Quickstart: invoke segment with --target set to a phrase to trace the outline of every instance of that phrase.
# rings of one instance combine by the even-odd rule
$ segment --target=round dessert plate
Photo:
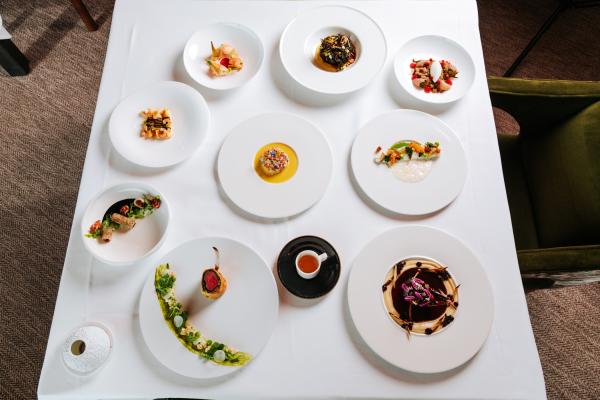
[[[321,238],[314,236],[303,236],[294,239],[284,246],[279,255],[277,263],[277,270],[280,282],[289,292],[298,297],[309,299],[321,297],[328,293],[334,288],[338,281],[341,270],[341,262],[338,254],[331,244]],[[311,279],[305,279],[299,276],[296,270],[295,261],[297,255],[301,252],[306,250],[312,250],[319,254],[326,253],[329,257],[322,263],[318,275]]]
[[[183,303],[183,307],[189,314],[189,320],[205,337],[225,344],[240,351],[248,353],[255,359],[268,341],[276,322],[279,302],[276,284],[272,273],[262,258],[253,250],[244,244],[230,239],[214,237],[207,237],[189,241],[177,247],[165,255],[155,267],[163,263],[169,263],[170,267],[176,274],[175,291],[177,299]],[[171,330],[165,320],[155,291],[154,280],[155,269],[152,268],[141,294],[139,312],[142,335],[151,353],[167,368],[178,374],[195,379],[209,379],[221,377],[234,373],[243,367],[222,366],[203,359],[192,353],[182,344]],[[212,246],[219,248],[220,260],[220,270],[227,281],[227,288],[221,297],[215,300],[206,299],[201,293],[201,277],[204,270],[215,265],[215,256]]]
[[[184,66],[191,78],[204,87],[216,90],[223,90],[232,89],[243,85],[252,79],[260,69],[264,56],[264,50],[262,42],[255,32],[241,24],[226,22],[220,22],[207,25],[192,35],[186,44],[183,54]],[[209,70],[206,60],[211,54],[211,40],[216,48],[224,44],[230,45],[238,51],[243,62],[242,69],[225,76],[213,77],[209,74]]]
[[[459,139],[452,129],[439,119],[423,112],[412,110],[396,110],[375,117],[360,129],[352,147],[351,156],[352,170],[358,184],[365,194],[373,201],[388,210],[396,213],[408,215],[419,215],[434,212],[446,206],[456,198],[461,191],[467,177],[467,162],[465,153]],[[374,163],[375,151],[380,146],[384,152],[395,143],[402,140],[415,140],[421,143],[430,142],[439,142],[441,153],[437,159],[431,160],[431,169],[422,181],[415,182],[406,182],[398,179],[387,165]]]
[[[458,43],[446,37],[433,35],[427,35],[414,38],[405,43],[396,54],[393,67],[395,76],[401,86],[410,96],[428,103],[443,104],[453,102],[461,98],[470,90],[475,78],[475,67],[472,59],[468,52]],[[416,88],[412,82],[412,70],[409,65],[415,60],[426,59],[431,59],[436,60],[446,60],[454,64],[459,71],[457,77],[452,80],[452,87],[447,91],[440,93],[427,93],[422,89]]]
[[[80,234],[86,248],[93,256],[104,263],[117,265],[132,264],[148,256],[157,250],[164,241],[170,220],[170,212],[169,205],[164,196],[151,186],[139,183],[126,183],[111,187],[96,195],[87,208],[80,223]],[[115,231],[110,242],[104,243],[99,239],[85,237],[91,225],[97,220],[101,220],[109,208],[114,204],[122,200],[141,197],[148,194],[160,197],[161,203],[160,208],[155,209],[153,213],[141,219],[137,219],[134,228],[127,232]]]
[[[339,94],[348,93],[361,89],[370,83],[380,71],[387,58],[387,46],[384,34],[376,22],[361,11],[349,7],[331,5],[309,9],[298,16],[286,27],[281,37],[279,45],[279,52],[283,66],[291,76],[295,80],[301,85],[316,92],[328,94]],[[355,62],[342,71],[332,72],[321,69],[314,64],[314,58],[322,39],[328,36],[338,34],[346,34],[357,49],[357,57]]]
[[[310,122],[296,115],[284,113],[271,113],[255,116],[241,123],[228,134],[221,148],[218,158],[218,175],[222,188],[229,198],[239,207],[249,213],[260,217],[273,219],[289,217],[301,213],[315,204],[324,194],[331,178],[333,166],[332,154],[328,141],[319,129]],[[260,176],[255,167],[255,158],[260,149],[272,143],[280,143],[292,149],[297,159],[297,170],[290,179],[280,183],[267,182]]]
[[[200,93],[191,87],[179,82],[166,81],[146,87],[132,94],[123,100],[114,110],[109,121],[109,135],[113,146],[121,156],[133,163],[147,167],[167,167],[181,162],[192,156],[204,139],[208,131],[210,120],[210,113],[206,102]],[[164,140],[148,139],[141,136],[143,117],[139,114],[148,108],[159,109],[165,108],[170,110],[172,118],[172,137]]]
[[[372,351],[387,362],[401,369],[419,373],[438,373],[458,367],[472,358],[481,348],[489,334],[494,314],[494,303],[491,285],[481,264],[472,251],[456,238],[440,230],[424,226],[408,225],[387,231],[374,239],[365,246],[353,262],[348,284],[348,299],[351,318],[359,334]],[[412,334],[408,336],[406,331],[393,321],[384,305],[382,287],[387,273],[392,266],[402,260],[417,256],[434,259],[445,265],[460,288],[458,295],[459,303],[454,321],[443,330],[431,335]]]

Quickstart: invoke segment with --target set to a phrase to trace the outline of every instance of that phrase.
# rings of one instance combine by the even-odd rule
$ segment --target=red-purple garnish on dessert
[[[386,276],[385,281],[382,287],[385,305],[390,316],[399,326],[406,330],[407,334],[416,333],[428,335],[442,330],[454,321],[455,316],[458,305],[458,286],[445,267],[433,260],[422,257],[403,260],[392,267]]]

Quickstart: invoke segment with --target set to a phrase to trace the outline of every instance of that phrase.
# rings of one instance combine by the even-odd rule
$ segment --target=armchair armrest
[[[546,127],[551,126],[575,114],[596,101],[600,101],[600,82],[596,81],[534,80],[530,80],[515,78],[509,78],[489,77],[488,82],[492,105],[502,109],[512,115],[521,126],[521,132],[531,127]]]
[[[536,273],[543,272],[545,273],[556,272],[591,270],[595,269],[600,270],[600,245],[588,245],[584,246],[561,247],[540,249],[522,250],[517,251],[517,254],[521,273]]]

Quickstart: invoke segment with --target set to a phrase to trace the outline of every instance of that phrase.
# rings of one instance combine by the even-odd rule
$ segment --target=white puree
[[[398,161],[390,168],[394,176],[401,181],[415,183],[424,180],[430,172],[432,167],[432,160],[409,160],[405,161]]]

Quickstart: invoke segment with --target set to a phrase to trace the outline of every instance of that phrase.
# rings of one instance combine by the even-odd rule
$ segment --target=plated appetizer
[[[315,64],[321,68],[330,71],[337,72],[345,69],[356,61],[357,55],[357,51],[355,46],[348,35],[340,33],[338,34],[328,36],[322,39],[317,49],[315,56]]]
[[[259,163],[261,170],[265,175],[269,176],[273,176],[278,174],[282,172],[287,166],[289,162],[289,158],[287,154],[280,148],[276,146],[269,146],[263,153],[259,159]]]
[[[425,160],[439,157],[441,153],[439,142],[426,142],[424,145],[414,140],[403,140],[393,144],[393,145],[384,152],[380,146],[376,148],[375,152],[376,156],[374,161],[379,164],[382,163],[390,167],[397,163],[399,161],[406,161],[414,159],[421,159]]]
[[[402,260],[392,267],[386,276],[382,288],[385,306],[391,318],[401,327],[405,330],[408,336],[412,333],[428,335],[442,330],[454,321],[455,316],[458,306],[458,289],[460,285],[456,284],[446,267],[431,259],[421,257]]]
[[[132,199],[125,199],[113,204],[106,212],[102,220],[95,221],[90,227],[88,232],[85,236],[89,238],[96,238],[105,243],[110,242],[114,231],[120,231],[125,232],[134,228],[137,219],[143,218],[153,213],[155,209],[160,208],[161,203],[160,196],[155,196],[148,194],[140,198]]]
[[[432,167],[432,160],[438,158],[441,154],[441,150],[439,142],[427,142],[423,144],[413,140],[403,140],[395,143],[385,151],[379,145],[375,151],[374,163],[379,164],[384,164],[390,167],[395,177],[405,182],[418,182],[424,179],[429,173]]]
[[[217,49],[211,40],[211,56],[206,59],[206,61],[209,67],[209,75],[216,77],[226,76],[236,71],[240,71],[243,67],[244,64],[242,59],[235,48],[227,44],[221,44]]]
[[[452,87],[453,81],[457,76],[458,70],[452,63],[446,60],[437,61],[430,58],[429,60],[414,60],[410,65],[412,73],[412,82],[415,87],[419,89],[423,89],[426,93],[441,93],[447,91]]]
[[[227,287],[227,281],[219,269],[219,250],[213,246],[214,251],[216,256],[216,262],[214,266],[205,270],[202,275],[201,290],[202,295],[210,299],[216,299],[222,296],[225,291]]]
[[[153,109],[149,108],[140,113],[144,119],[142,125],[141,136],[147,139],[152,139],[165,140],[172,137],[172,120],[170,110],[165,108],[159,109]]]
[[[188,318],[188,313],[183,310],[183,305],[176,299],[174,287],[176,280],[176,275],[174,271],[170,269],[169,263],[160,265],[156,268],[154,282],[155,290],[165,321],[180,342],[191,352],[203,358],[211,361],[219,365],[230,366],[242,366],[251,360],[251,356],[246,353],[238,351],[224,344],[204,337],[198,329],[192,325]]]
[[[294,150],[288,145],[281,143],[270,143],[259,150],[255,156],[255,169],[258,175],[264,180],[271,183],[280,183],[288,180],[293,177],[298,167],[298,159]]]

